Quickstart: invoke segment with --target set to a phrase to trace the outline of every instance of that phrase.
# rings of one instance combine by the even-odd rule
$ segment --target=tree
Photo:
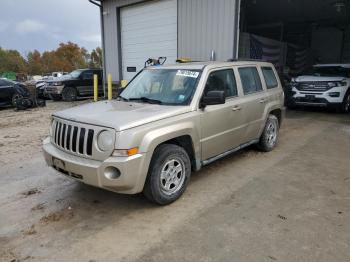
[[[31,75],[40,75],[42,74],[44,70],[43,66],[42,59],[40,52],[36,50],[32,51],[34,52],[29,52],[27,56],[28,66],[28,73]]]
[[[55,51],[56,55],[60,60],[62,64],[62,70],[65,71],[71,71],[78,68],[85,68],[88,66],[88,62],[89,56],[87,50],[84,48],[80,48],[78,45],[71,42],[66,43],[68,44],[60,43],[59,48]]]
[[[93,49],[90,55],[90,61],[89,66],[92,68],[101,68],[102,66],[102,49],[99,47],[95,48],[97,49]]]
[[[12,71],[18,73],[27,73],[27,65],[26,61],[17,50],[10,50],[2,49],[0,46],[0,72]]]

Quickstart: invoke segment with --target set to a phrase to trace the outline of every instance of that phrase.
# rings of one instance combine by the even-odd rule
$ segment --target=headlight
[[[62,84],[62,82],[54,82],[53,85],[56,86],[61,86]]]
[[[347,86],[348,82],[347,84],[347,81],[340,81],[342,82],[338,82],[338,86]]]
[[[113,149],[114,147],[114,133],[110,131],[105,130],[101,132],[100,132],[98,136],[97,141],[98,148],[102,151],[108,151]]]

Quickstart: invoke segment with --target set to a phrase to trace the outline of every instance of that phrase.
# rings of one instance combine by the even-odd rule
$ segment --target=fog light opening
[[[107,167],[104,171],[104,173],[105,177],[112,180],[115,179],[119,178],[121,174],[118,168],[114,167]]]

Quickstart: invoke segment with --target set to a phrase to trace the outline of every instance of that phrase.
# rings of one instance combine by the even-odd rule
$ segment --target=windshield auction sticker
[[[189,77],[194,78],[198,78],[199,74],[199,72],[186,70],[178,70],[176,75],[179,76]]]

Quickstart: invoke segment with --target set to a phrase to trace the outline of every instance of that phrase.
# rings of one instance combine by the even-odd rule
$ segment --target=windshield
[[[197,85],[200,75],[200,71],[196,70],[158,69],[145,69],[133,79],[121,94],[120,98],[127,100],[139,100],[142,102],[155,102],[160,104],[173,105],[189,105]]]
[[[74,70],[76,71],[72,71],[69,75],[73,78],[78,78],[80,75],[82,71],[80,70]]]
[[[313,70],[313,75],[317,76],[334,77],[345,77],[349,78],[350,76],[350,68],[347,68],[339,66],[326,66],[322,67],[314,67]]]

